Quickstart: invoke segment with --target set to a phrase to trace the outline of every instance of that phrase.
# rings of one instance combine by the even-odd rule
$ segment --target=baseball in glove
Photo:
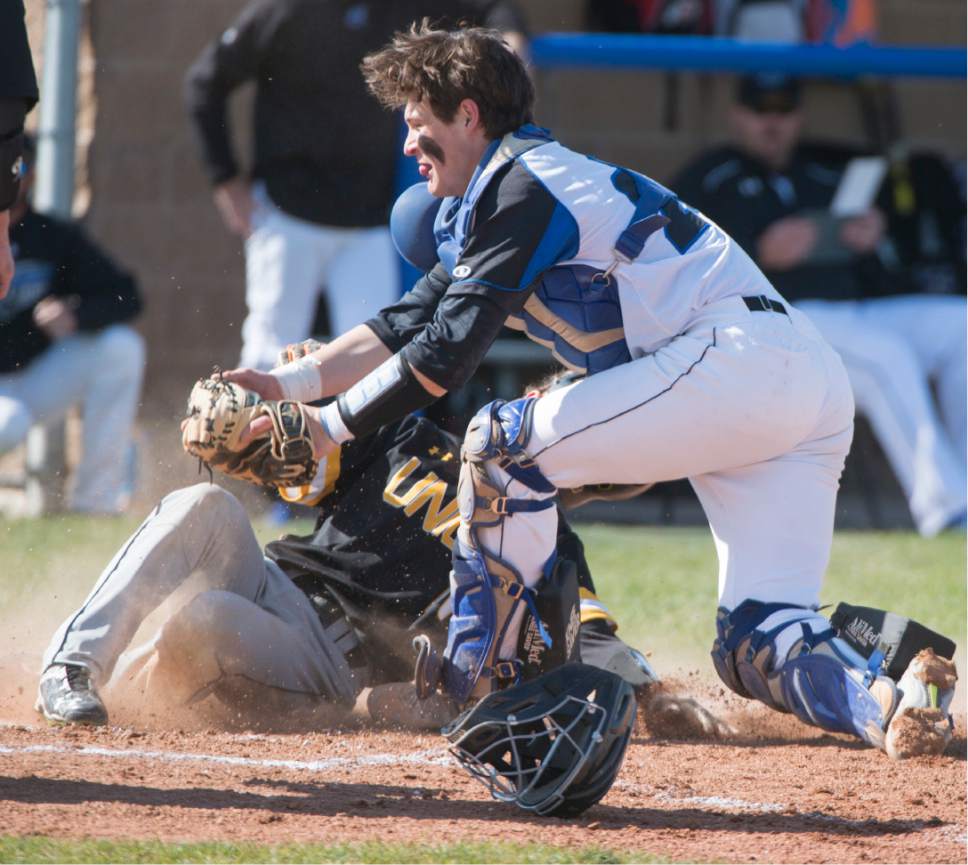
[[[217,373],[211,377],[198,380],[190,393],[187,409],[187,417],[182,430],[183,449],[213,470],[260,485],[275,486],[297,486],[311,482],[317,471],[305,405],[288,401],[264,401],[255,393],[225,380]],[[242,446],[242,432],[255,420],[263,415],[271,418],[271,431]]]

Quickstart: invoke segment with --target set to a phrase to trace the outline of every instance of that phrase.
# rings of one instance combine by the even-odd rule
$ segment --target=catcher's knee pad
[[[517,644],[517,634],[509,632],[520,625],[520,617],[515,616],[521,604],[526,605],[538,627],[540,637],[548,646],[552,642],[537,613],[533,589],[526,587],[516,568],[480,543],[479,529],[496,526],[516,513],[541,511],[555,506],[551,497],[555,489],[525,452],[535,398],[523,398],[511,402],[495,401],[482,408],[470,423],[464,442],[458,497],[460,503],[461,523],[453,549],[453,570],[451,576],[452,610],[443,668],[443,683],[446,691],[462,704],[472,695],[480,696],[493,690],[494,680],[517,681],[521,668],[519,660],[500,660],[501,646]],[[494,465],[509,477],[501,488],[487,468]],[[524,497],[509,497],[506,492],[514,480],[524,487]],[[545,577],[553,571],[554,557],[545,564]]]
[[[804,722],[830,731],[856,735],[874,745],[881,745],[883,727],[893,707],[894,689],[877,675],[883,655],[866,660],[837,636],[827,620],[813,609],[782,603],[764,603],[748,599],[731,611],[720,608],[717,617],[717,637],[711,654],[719,677],[732,689],[743,696],[754,698],[777,710],[791,712]],[[886,695],[875,696],[870,689],[876,680],[887,685]]]

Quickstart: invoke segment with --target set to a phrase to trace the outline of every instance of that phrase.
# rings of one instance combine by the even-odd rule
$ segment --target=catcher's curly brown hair
[[[386,108],[395,109],[403,106],[410,100],[427,102],[437,117],[449,123],[453,119],[462,100],[471,99],[477,104],[486,134],[491,138],[498,138],[532,121],[535,95],[533,85],[523,62],[506,44],[498,31],[485,28],[471,27],[450,31],[436,28],[425,18],[405,32],[397,32],[386,47],[365,57],[360,67],[370,91]]]

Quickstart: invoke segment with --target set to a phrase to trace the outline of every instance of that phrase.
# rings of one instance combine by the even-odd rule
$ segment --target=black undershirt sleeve
[[[383,309],[375,316],[365,323],[393,354],[399,351],[406,345],[432,321],[438,304],[450,285],[451,278],[444,267],[438,264],[434,269],[419,279],[410,291],[406,293],[395,303]]]
[[[448,292],[439,303],[430,326],[424,328],[400,353],[413,368],[447,391],[463,387],[474,373],[503,326],[509,311],[487,295]]]

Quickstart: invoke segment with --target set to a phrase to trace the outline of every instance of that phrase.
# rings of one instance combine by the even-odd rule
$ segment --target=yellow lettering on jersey
[[[447,548],[452,548],[455,534],[460,522],[459,507],[456,499],[442,507],[447,491],[447,484],[431,471],[423,478],[417,479],[407,491],[401,492],[400,487],[416,470],[420,463],[418,458],[413,457],[392,475],[384,491],[383,497],[385,502],[396,508],[403,508],[406,516],[413,516],[426,505],[427,510],[423,520],[423,529],[441,540]]]
[[[386,487],[383,495],[384,501],[395,507],[403,507],[407,504],[408,499],[397,494],[397,491],[404,480],[410,476],[419,465],[419,458],[413,457],[392,475]]]
[[[458,508],[458,503],[456,500],[452,503],[455,513],[447,519],[439,524],[434,528],[432,533],[436,536],[440,538],[441,542],[449,549],[453,548],[456,533],[460,525],[460,514]],[[451,506],[448,507],[445,512],[449,511]]]

